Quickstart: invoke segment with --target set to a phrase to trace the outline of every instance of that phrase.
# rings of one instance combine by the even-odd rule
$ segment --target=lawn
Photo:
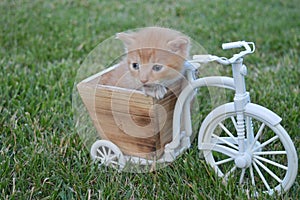
[[[250,1],[227,1],[219,0],[205,1],[201,0],[165,1],[129,1],[45,0],[24,1],[20,0],[2,0],[0,4],[0,137],[0,199],[248,199],[248,194],[239,189],[233,180],[225,185],[215,176],[204,160],[199,158],[197,148],[192,148],[167,167],[151,173],[120,173],[111,169],[100,169],[91,162],[88,150],[78,134],[73,121],[72,94],[77,71],[88,55],[99,43],[121,31],[145,26],[158,25],[176,29],[188,35],[203,46],[210,53],[229,56],[230,52],[221,50],[220,45],[224,42],[239,40],[255,41],[257,52],[245,59],[249,67],[249,74],[247,79],[252,101],[268,107],[283,118],[282,124],[290,135],[299,155],[300,145],[299,129],[300,125],[300,64],[299,60],[300,40],[300,9],[299,2],[295,0],[285,1],[274,0]],[[298,175],[295,184],[288,192],[274,197],[278,199],[299,199],[300,188]],[[261,193],[257,199],[274,199]],[[226,73],[227,69],[220,71]]]

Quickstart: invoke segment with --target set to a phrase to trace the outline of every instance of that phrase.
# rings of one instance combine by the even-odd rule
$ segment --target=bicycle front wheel
[[[266,109],[262,110],[263,116],[257,115],[257,111],[254,115],[249,109],[244,112],[245,138],[243,143],[245,151],[241,153],[239,150],[237,134],[237,116],[233,105],[231,108],[225,112],[214,117],[210,114],[204,121],[204,127],[201,127],[199,135],[199,149],[203,151],[206,162],[210,164],[219,177],[221,177],[226,181],[231,177],[237,177],[236,181],[244,188],[248,190],[254,190],[255,192],[265,192],[271,195],[275,192],[280,193],[289,189],[295,181],[298,165],[297,153],[291,140],[285,129],[279,124],[274,125],[265,117],[270,111]],[[252,104],[259,109],[260,106]]]

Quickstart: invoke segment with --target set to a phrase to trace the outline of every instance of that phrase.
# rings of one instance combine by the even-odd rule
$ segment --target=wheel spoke
[[[111,154],[111,149],[109,147],[108,149],[108,153],[107,154],[109,158]]]
[[[258,139],[261,135],[265,126],[265,123],[262,123],[253,141],[251,145],[250,144],[250,149],[252,149],[257,141]]]
[[[280,183],[282,183],[282,179],[281,179],[273,172],[266,166],[258,160],[256,159],[253,160],[262,168],[270,175],[277,181]]]
[[[270,187],[262,173],[259,168],[256,164],[257,163],[253,162],[253,165],[259,176],[263,183],[267,189],[269,191],[270,191]]]
[[[278,139],[279,138],[277,135],[273,137],[261,144],[252,150],[254,152],[259,149],[264,147],[269,144]]]
[[[254,158],[258,159],[259,160],[263,161],[279,168],[286,170],[288,170],[288,167],[273,161],[260,156],[255,155]]]
[[[102,163],[104,159],[103,157],[95,156],[95,159],[100,160]]]
[[[106,158],[107,155],[107,150],[106,152],[105,146],[102,146],[103,153]]]
[[[253,155],[283,155],[288,153],[285,151],[263,151],[261,152],[253,152]]]
[[[237,130],[237,123],[234,117],[232,115],[231,120],[234,125],[236,132]]]
[[[244,182],[244,178],[246,170],[246,168],[243,168],[241,174],[239,182],[239,184],[242,184]]]
[[[249,168],[250,170],[250,174],[252,186],[255,186],[255,179],[252,165],[251,164]]]
[[[233,140],[234,141],[237,143],[238,143],[237,140],[229,130],[221,123],[217,124],[226,132],[228,136],[230,136]]]
[[[237,168],[236,164],[235,166],[230,169],[230,171],[229,171],[225,174],[224,179],[227,180],[230,175],[230,173],[231,175],[233,171],[234,172]]]
[[[105,156],[101,150],[99,149],[97,149],[97,151],[104,159]]]
[[[113,160],[109,162],[112,164],[118,166],[119,163],[117,161],[113,161]]]
[[[113,155],[109,157],[109,159],[114,160],[116,160],[114,159],[118,157],[117,156],[116,154],[113,154]]]
[[[221,160],[215,163],[216,165],[220,165],[231,161],[235,159],[232,157],[231,157],[223,160]]]
[[[238,151],[223,145],[219,145],[214,143],[202,143],[199,148],[199,149],[204,151],[204,155],[205,153],[205,151],[215,151],[221,153],[230,157],[235,157],[238,153]]]
[[[225,139],[214,134],[211,135],[218,140],[219,140],[228,145],[229,146],[230,146],[235,149],[238,150],[239,148],[235,145],[234,144],[229,142]]]

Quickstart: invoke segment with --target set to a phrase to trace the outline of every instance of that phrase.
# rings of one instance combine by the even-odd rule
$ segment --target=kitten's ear
[[[189,45],[190,43],[189,38],[182,36],[180,36],[175,39],[168,42],[167,44],[171,51],[177,53],[183,54],[187,54],[188,53]]]
[[[121,40],[125,45],[126,46],[130,46],[134,41],[133,35],[128,33],[120,32],[122,33],[117,33],[116,36],[116,38]]]

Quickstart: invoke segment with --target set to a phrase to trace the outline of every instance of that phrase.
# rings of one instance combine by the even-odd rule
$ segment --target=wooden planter
[[[172,139],[172,128],[173,112],[177,98],[181,90],[181,80],[175,83],[163,99],[159,100],[146,96],[140,91],[122,88],[111,85],[105,85],[101,83],[101,79],[106,76],[111,76],[113,72],[113,67],[94,75],[80,82],[77,86],[80,95],[99,134],[100,138],[108,140],[116,144],[125,155],[130,155],[148,159],[152,159],[159,158],[163,153],[165,144],[169,143]]]

